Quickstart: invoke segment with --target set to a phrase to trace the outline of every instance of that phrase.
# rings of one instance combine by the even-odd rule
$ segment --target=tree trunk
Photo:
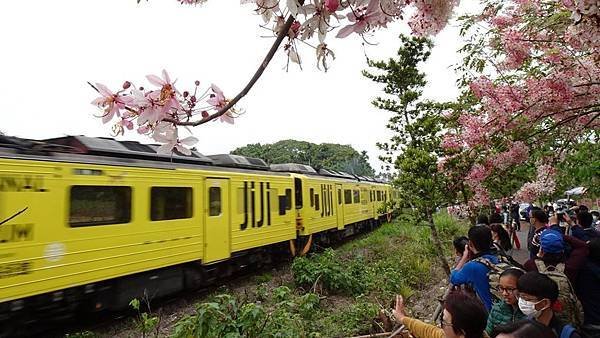
[[[468,209],[468,214],[469,220],[472,226],[476,225],[476,216],[469,207]],[[468,207],[468,200],[465,187],[463,183],[460,184],[464,204]]]
[[[444,271],[449,278],[450,272],[449,264],[445,256],[443,251],[443,247],[436,228],[432,215],[431,210],[427,208],[426,213],[428,223],[431,230],[432,237],[437,254],[440,260],[440,262]]]

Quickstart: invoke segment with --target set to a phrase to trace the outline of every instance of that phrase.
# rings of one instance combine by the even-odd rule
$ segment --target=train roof
[[[0,135],[0,157],[4,157],[35,160],[95,164],[167,169],[184,168],[189,169],[212,170],[216,169],[229,172],[238,172],[259,174],[267,172],[274,175],[283,175],[287,176],[291,173],[299,173],[314,176],[321,176],[351,180],[384,183],[368,177],[358,176],[332,169],[322,168],[317,171],[312,167],[307,165],[294,163],[274,164],[269,165],[262,159],[229,154],[205,155],[193,149],[190,155],[186,155],[175,150],[171,155],[160,154],[156,151],[160,145],[154,144],[144,144],[134,141],[120,141],[110,138],[103,137],[69,136],[39,140],[25,139]]]
[[[281,164],[271,164],[269,168],[273,171],[282,172],[289,172],[305,174],[317,174],[317,171],[312,167],[308,165],[301,164],[295,163],[285,163]]]
[[[194,150],[192,150],[190,155],[185,155],[175,150],[169,155],[157,153],[157,150],[160,145],[154,144],[144,144],[134,141],[118,141],[111,138],[79,136],[67,136],[65,137],[53,138],[42,141],[52,144],[64,145],[72,148],[75,153],[80,153],[93,155],[123,157],[159,161],[164,161],[181,163],[202,164],[214,164],[212,159]]]

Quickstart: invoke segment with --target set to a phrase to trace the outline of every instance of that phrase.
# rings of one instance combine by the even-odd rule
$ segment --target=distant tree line
[[[368,156],[366,151],[359,152],[349,145],[344,145],[328,143],[315,144],[310,142],[293,140],[283,140],[272,144],[250,144],[233,150],[231,154],[260,158],[264,160],[269,164],[290,163],[297,163],[309,165],[316,169],[325,168],[343,171],[353,174],[368,176],[374,176],[375,172],[368,162]]]

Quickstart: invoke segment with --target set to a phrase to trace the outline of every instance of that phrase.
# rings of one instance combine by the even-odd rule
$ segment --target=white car
[[[520,204],[519,205],[519,213],[521,220],[524,220],[528,218],[527,212],[528,210],[531,206],[531,204],[527,203],[522,203]]]

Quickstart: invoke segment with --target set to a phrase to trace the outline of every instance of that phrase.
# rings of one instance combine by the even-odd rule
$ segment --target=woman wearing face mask
[[[521,312],[527,316],[531,320],[549,327],[558,337],[581,338],[580,334],[575,330],[571,323],[564,323],[555,316],[553,308],[558,298],[558,285],[549,277],[536,271],[531,271],[520,277],[517,283],[518,295],[518,305]]]
[[[519,279],[525,272],[521,270],[512,268],[502,272],[499,279],[498,291],[502,294],[503,299],[494,303],[490,312],[487,322],[486,329],[486,333],[490,335],[497,326],[511,324],[525,319],[525,315],[520,310],[518,306],[518,300],[516,296],[517,292],[517,283]]]
[[[487,315],[485,308],[479,299],[462,292],[456,291],[449,294],[444,301],[444,307],[439,327],[406,316],[402,296],[397,296],[394,314],[396,320],[404,325],[411,333],[416,338],[478,338],[489,337],[484,333]]]

